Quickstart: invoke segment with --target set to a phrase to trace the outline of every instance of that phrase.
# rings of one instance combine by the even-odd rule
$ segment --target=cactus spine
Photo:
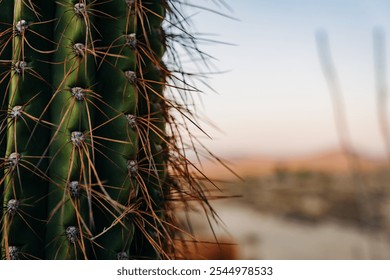
[[[182,31],[176,12],[179,2],[172,0],[2,0],[0,4],[0,52],[1,68],[0,90],[2,105],[1,140],[2,162],[1,197],[2,204],[1,233],[1,256],[6,259],[103,259],[172,258],[173,231],[175,227],[171,201],[178,197],[183,203],[188,196],[206,202],[199,183],[189,171],[188,161],[181,151],[184,147],[177,133],[178,123],[170,116],[169,108],[181,107],[164,95],[167,88],[176,87],[185,92],[189,89],[185,81],[178,79],[179,86],[168,82],[174,75],[162,61],[169,45],[168,35],[163,30],[164,19],[168,16],[173,20],[165,22]],[[183,116],[187,113],[180,109]]]

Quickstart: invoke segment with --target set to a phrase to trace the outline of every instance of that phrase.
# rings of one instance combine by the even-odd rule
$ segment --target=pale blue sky
[[[205,12],[200,12],[193,19],[199,32],[219,34],[210,38],[235,44],[237,46],[217,45],[204,45],[203,49],[218,59],[215,63],[220,70],[229,70],[228,73],[214,76],[210,83],[220,94],[208,93],[203,97],[203,113],[223,131],[221,133],[206,125],[206,130],[213,136],[214,140],[204,142],[214,151],[223,156],[253,154],[283,156],[302,154],[336,148],[338,143],[329,94],[321,69],[316,49],[315,34],[318,29],[325,29],[328,33],[334,60],[342,86],[350,131],[352,135],[354,147],[361,151],[377,154],[383,153],[383,145],[377,122],[372,39],[373,28],[379,26],[388,33],[390,29],[390,2],[377,0],[225,0],[233,10],[232,15],[240,20],[235,21]],[[211,1],[199,0],[199,4],[209,5]],[[220,11],[230,13],[221,7]]]

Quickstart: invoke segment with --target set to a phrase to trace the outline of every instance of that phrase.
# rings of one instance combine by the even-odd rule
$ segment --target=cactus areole
[[[1,201],[0,246],[2,259],[174,259],[175,217],[176,201],[184,202],[190,198],[206,202],[201,185],[188,168],[189,162],[185,154],[177,115],[190,119],[189,109],[181,103],[184,95],[196,89],[188,83],[174,45],[177,38],[194,51],[194,38],[185,31],[186,20],[179,11],[183,3],[172,0],[0,0],[0,29],[1,159]]]

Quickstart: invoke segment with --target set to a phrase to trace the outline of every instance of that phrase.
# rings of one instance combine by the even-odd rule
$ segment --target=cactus
[[[194,50],[202,57],[191,34],[185,31],[186,20],[180,12],[180,1],[169,0],[0,0],[0,87],[2,116],[0,134],[2,170],[0,191],[2,204],[1,223],[1,254],[3,259],[168,259],[174,257],[174,239],[177,226],[175,214],[176,200],[186,204],[188,200],[198,200],[207,208],[208,203],[200,181],[190,170],[191,163],[185,156],[186,147],[181,136],[183,123],[178,121],[178,116],[197,124],[192,113],[181,100],[186,100],[185,95],[197,89],[188,82],[188,75],[183,71],[175,45],[178,39],[186,49]]]

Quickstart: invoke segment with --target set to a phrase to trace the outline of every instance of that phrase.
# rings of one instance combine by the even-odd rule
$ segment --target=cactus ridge
[[[185,155],[189,148],[198,153],[195,145],[198,141],[190,128],[192,124],[202,132],[192,108],[191,93],[199,92],[192,80],[195,75],[185,71],[177,47],[205,62],[206,57],[198,48],[196,38],[186,30],[189,26],[186,18],[179,12],[185,4],[177,0],[57,0],[0,0],[0,78],[1,114],[0,139],[1,161],[0,199],[1,203],[0,241],[1,257],[7,259],[125,259],[175,258],[174,240],[184,236],[177,232],[178,226],[175,212],[195,200],[202,204],[206,212],[213,215],[203,188],[201,172],[193,173],[194,166]]]

